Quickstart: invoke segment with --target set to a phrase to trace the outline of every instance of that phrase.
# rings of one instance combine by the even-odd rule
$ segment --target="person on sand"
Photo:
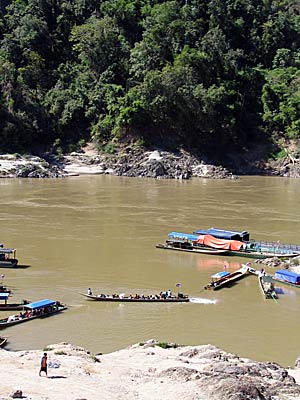
[[[43,357],[41,359],[41,364],[39,374],[39,376],[41,376],[41,372],[45,372],[46,376],[47,377],[48,377],[47,370],[47,353],[44,353]]]

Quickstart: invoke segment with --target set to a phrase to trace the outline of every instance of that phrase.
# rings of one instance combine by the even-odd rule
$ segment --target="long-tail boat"
[[[229,286],[234,283],[238,280],[241,279],[250,273],[249,268],[247,265],[242,265],[242,267],[236,271],[229,273],[228,271],[224,271],[218,272],[218,273],[211,276],[212,279],[210,283],[205,286],[204,289],[209,290],[218,290],[226,286]]]
[[[272,299],[274,300],[278,298],[278,296],[275,290],[272,279],[272,276],[266,275],[263,273],[259,273],[258,276],[259,287],[260,287],[262,293],[266,300],[267,299]]]
[[[103,302],[127,302],[136,303],[140,302],[147,303],[176,303],[189,302],[190,298],[186,295],[179,293],[175,296],[173,295],[169,296],[163,293],[159,294],[151,295],[143,295],[145,294],[137,295],[131,295],[127,296],[124,294],[104,294],[96,295],[85,293],[79,293],[82,295],[91,300]]]
[[[31,303],[24,305],[23,311],[16,315],[12,315],[6,318],[0,320],[0,330],[10,326],[29,321],[39,318],[44,318],[63,311],[67,309],[66,306],[57,301],[46,299],[44,299],[39,301]]]

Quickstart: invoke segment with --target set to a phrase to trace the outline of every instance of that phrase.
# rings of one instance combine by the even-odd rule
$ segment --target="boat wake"
[[[204,298],[191,298],[190,301],[191,303],[206,304],[216,304],[217,302],[217,300],[212,300]]]

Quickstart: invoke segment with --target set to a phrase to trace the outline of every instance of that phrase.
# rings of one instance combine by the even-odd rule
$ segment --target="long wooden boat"
[[[271,276],[260,273],[258,276],[259,287],[260,287],[262,293],[266,300],[267,299],[278,299],[278,296],[276,292],[272,281],[272,277]]]
[[[242,241],[230,239],[223,239],[207,234],[203,235],[197,234],[190,234],[178,232],[171,232],[168,234],[169,240],[166,241],[166,245],[171,245],[173,250],[185,248],[190,251],[197,252],[198,249],[205,249],[207,254],[213,254],[208,251],[214,251],[221,250],[226,252],[226,255],[260,259],[270,258],[275,256],[280,258],[295,257],[300,255],[300,246],[287,245],[268,242],[247,241]]]
[[[215,255],[225,255],[227,254],[227,250],[219,249],[214,249],[209,247],[203,246],[195,246],[188,244],[190,243],[185,243],[173,241],[166,241],[166,244],[158,244],[157,243],[156,248],[171,250],[174,250],[188,252],[204,254]]]
[[[240,269],[234,272],[230,273],[226,271],[219,272],[216,274],[212,275],[212,279],[210,283],[205,286],[204,289],[209,290],[218,290],[226,286],[229,286],[234,283],[238,280],[243,278],[244,277],[248,274],[249,274],[249,267],[245,265],[243,265]]]
[[[0,293],[0,300],[3,300],[4,302],[5,303],[0,303],[0,311],[10,311],[23,310],[24,306],[29,304],[30,302],[31,301],[24,300],[20,303],[8,303],[8,299],[10,295],[10,293]]]
[[[103,302],[117,302],[117,303],[121,302],[140,303],[138,302],[147,303],[176,303],[189,302],[190,298],[186,295],[180,293],[176,296],[166,297],[162,297],[159,295],[152,295],[148,296],[140,295],[131,296],[119,295],[110,295],[104,294],[96,295],[81,293],[80,294],[91,300]]]
[[[18,263],[18,259],[16,257],[16,249],[10,248],[0,248],[0,268],[13,267],[17,267]]]
[[[276,271],[274,276],[272,276],[272,280],[287,285],[297,288],[300,288],[300,274],[298,274],[292,271],[285,269],[281,270]]]
[[[24,305],[23,312],[16,315],[13,315],[3,319],[0,319],[0,329],[1,329],[21,323],[33,320],[39,318],[44,318],[63,311],[67,309],[67,307],[59,302],[47,299],[42,300]]]
[[[3,348],[7,343],[7,338],[5,337],[0,337],[0,348]]]

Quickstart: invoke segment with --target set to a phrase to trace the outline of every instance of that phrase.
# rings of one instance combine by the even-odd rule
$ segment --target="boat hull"
[[[8,321],[8,318],[7,318],[0,320],[0,329],[4,329],[11,326],[26,322],[40,318],[45,318],[63,311],[67,309],[67,308],[68,307],[64,306],[54,311],[48,312],[43,314],[19,319],[11,321]]]
[[[259,275],[258,278],[259,286],[262,293],[266,300],[267,299],[277,299],[278,297],[272,284],[272,278],[271,276]]]
[[[120,302],[141,303],[177,303],[188,302],[191,300],[186,296],[185,296],[181,298],[176,297],[164,298],[153,299],[141,298],[115,297],[109,296],[103,297],[95,295],[91,295],[82,293],[79,293],[89,299],[94,301],[111,302],[115,302],[120,303]]]
[[[155,247],[162,249],[173,250],[182,251],[186,252],[203,254],[216,255],[228,255],[228,251],[223,249],[218,249],[195,247],[187,248],[189,247],[179,247],[173,246],[169,244],[159,244]]]
[[[224,287],[227,287],[233,284],[237,281],[243,278],[247,275],[249,274],[249,270],[246,266],[228,275],[210,283],[203,288],[206,290],[212,290],[214,291],[219,290]]]

